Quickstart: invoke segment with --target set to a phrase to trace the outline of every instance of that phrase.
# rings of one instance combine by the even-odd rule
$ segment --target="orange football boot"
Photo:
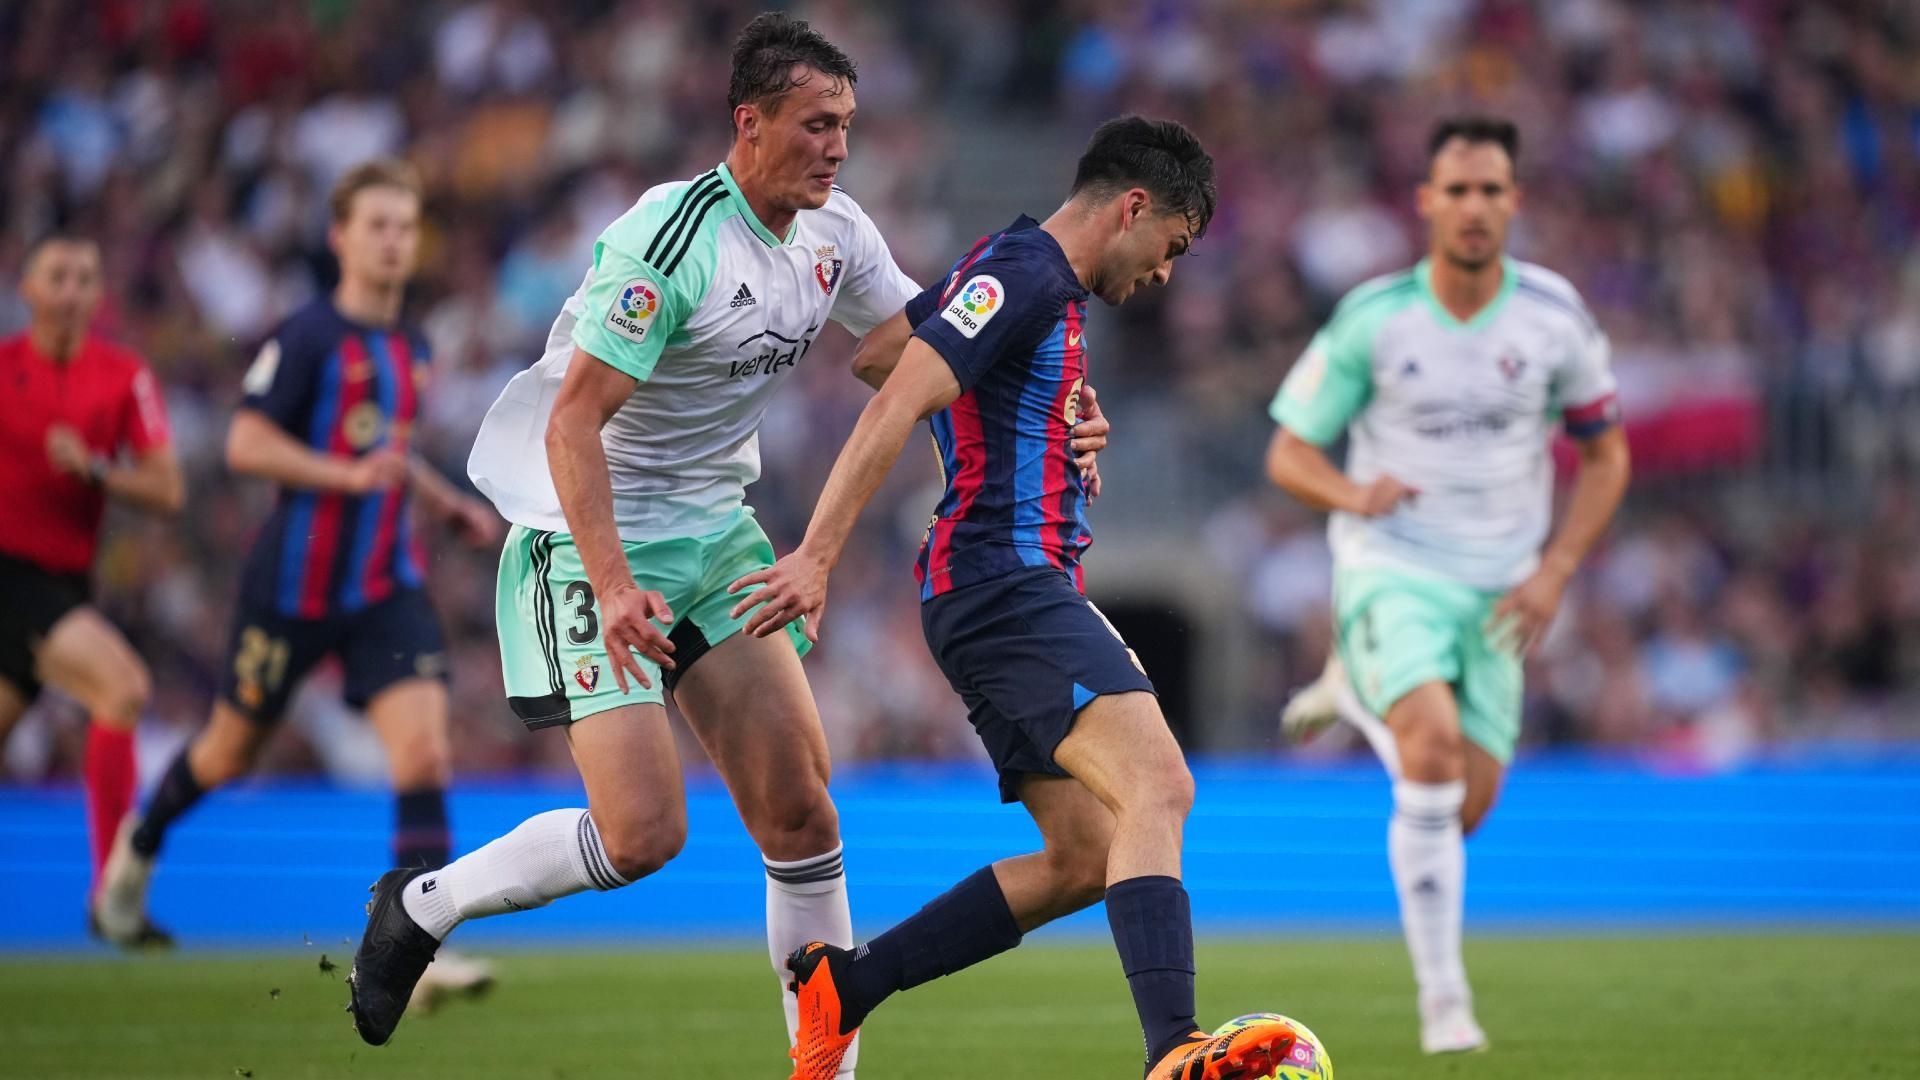
[[[1214,1036],[1199,1032],[1167,1054],[1149,1073],[1147,1080],[1256,1080],[1270,1075],[1284,1062],[1298,1034],[1290,1025],[1277,1021],[1263,1021],[1229,1034]]]
[[[796,1065],[789,1080],[833,1080],[859,1029],[842,1031],[843,1008],[838,987],[838,974],[852,958],[852,951],[817,942],[812,942],[793,953],[785,963],[795,976],[790,988],[798,997],[799,1027],[796,1043],[789,1052]]]

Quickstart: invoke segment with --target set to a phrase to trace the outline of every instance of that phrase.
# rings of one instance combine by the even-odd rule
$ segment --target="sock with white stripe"
[[[1423,996],[1465,995],[1468,988],[1462,953],[1462,936],[1465,860],[1460,814],[1467,788],[1463,780],[1436,784],[1402,780],[1394,785],[1394,812],[1389,828],[1389,859],[1400,903],[1402,923],[1417,983]]]
[[[790,954],[813,940],[850,949],[853,945],[850,912],[841,846],[836,845],[831,851],[801,860],[783,861],[763,858],[766,874],[766,922],[769,953],[780,988],[791,1045],[798,1032],[797,997],[786,988],[793,976],[784,963]],[[858,1053],[857,1038],[840,1065],[839,1076],[852,1077]]]
[[[421,876],[408,883],[402,899],[409,916],[439,940],[465,920],[542,907],[556,899],[591,889],[607,891],[630,883],[614,871],[590,812],[576,808],[545,812],[528,819],[512,831],[432,873]]]

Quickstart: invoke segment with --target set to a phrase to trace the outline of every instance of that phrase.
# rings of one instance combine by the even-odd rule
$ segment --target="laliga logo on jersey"
[[[660,308],[659,287],[647,279],[633,279],[624,286],[604,321],[608,327],[635,342],[643,342],[648,329],[647,324]]]
[[[990,315],[999,302],[997,283],[988,278],[974,280],[960,295],[960,302],[969,312],[982,317]]]
[[[599,675],[599,667],[588,658],[583,656],[576,661],[575,681],[589,694],[595,692]]]
[[[992,275],[978,275],[967,282],[954,296],[952,300],[942,312],[942,318],[957,329],[966,338],[972,339],[1003,305],[1004,286]]]
[[[816,262],[814,266],[816,280],[825,294],[831,296],[844,265],[843,260],[835,257],[836,245],[828,244],[816,248]]]

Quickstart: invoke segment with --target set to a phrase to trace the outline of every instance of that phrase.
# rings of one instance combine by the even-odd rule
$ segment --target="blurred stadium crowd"
[[[1920,737],[1920,243],[1920,6],[1775,0],[1477,0],[861,3],[829,0],[796,8],[849,51],[862,71],[848,185],[886,232],[904,269],[925,282],[974,235],[1022,210],[1044,214],[1061,189],[994,164],[1030,151],[1036,175],[1060,178],[1093,122],[1122,110],[1174,116],[1197,126],[1222,168],[1222,214],[1168,290],[1113,313],[1094,334],[1097,379],[1117,431],[1096,526],[1181,544],[1231,580],[1266,662],[1229,696],[1235,716],[1189,718],[1196,743],[1212,749],[1270,739],[1273,710],[1324,656],[1329,565],[1319,523],[1263,486],[1266,400],[1340,293],[1369,275],[1412,262],[1424,244],[1411,210],[1427,126],[1440,113],[1470,106],[1519,121],[1526,202],[1516,251],[1570,276],[1611,335],[1638,472],[1625,516],[1574,592],[1532,675],[1530,741],[1658,748],[1710,765],[1783,741]],[[408,312],[428,327],[438,369],[418,447],[456,477],[482,413],[511,373],[535,359],[557,305],[579,284],[596,234],[652,183],[693,175],[725,155],[727,43],[761,2],[645,0],[25,0],[0,7],[0,332],[23,324],[13,285],[23,244],[58,223],[100,239],[109,283],[99,329],[142,350],[164,383],[192,494],[178,522],[116,517],[97,572],[102,603],[154,665],[158,690],[146,738],[177,740],[205,717],[234,594],[236,565],[268,494],[224,475],[219,448],[252,348],[281,315],[330,282],[323,197],[335,176],[367,156],[403,154],[429,178],[429,234]],[[909,559],[930,504],[931,460],[901,468],[839,575],[825,645],[808,666],[840,758],[973,755],[976,743],[919,638]],[[433,591],[453,642],[457,764],[467,771],[541,765],[566,754],[561,738],[525,738],[502,702],[492,629],[492,558],[435,547]],[[834,452],[864,400],[840,338],[818,347],[763,432],[764,476],[749,496],[778,544],[797,540]],[[367,743],[323,691],[305,700],[278,766],[366,773]],[[73,758],[56,705],[9,748],[15,775],[59,773]],[[1088,575],[1099,596],[1102,546]]]

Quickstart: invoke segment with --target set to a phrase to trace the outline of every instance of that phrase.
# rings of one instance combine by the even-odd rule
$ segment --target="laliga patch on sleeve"
[[[966,338],[972,339],[1006,303],[1005,289],[995,276],[982,274],[974,276],[958,290],[942,312],[941,317],[956,328]]]
[[[281,348],[277,339],[269,338],[262,346],[243,378],[242,390],[249,395],[261,395],[267,393],[273,386],[281,356]]]
[[[1300,401],[1311,401],[1323,383],[1327,373],[1328,359],[1325,347],[1316,339],[1301,359],[1287,381],[1289,394]]]
[[[636,343],[643,342],[661,305],[661,289],[654,283],[642,277],[627,281],[616,295],[605,319],[606,327]]]

